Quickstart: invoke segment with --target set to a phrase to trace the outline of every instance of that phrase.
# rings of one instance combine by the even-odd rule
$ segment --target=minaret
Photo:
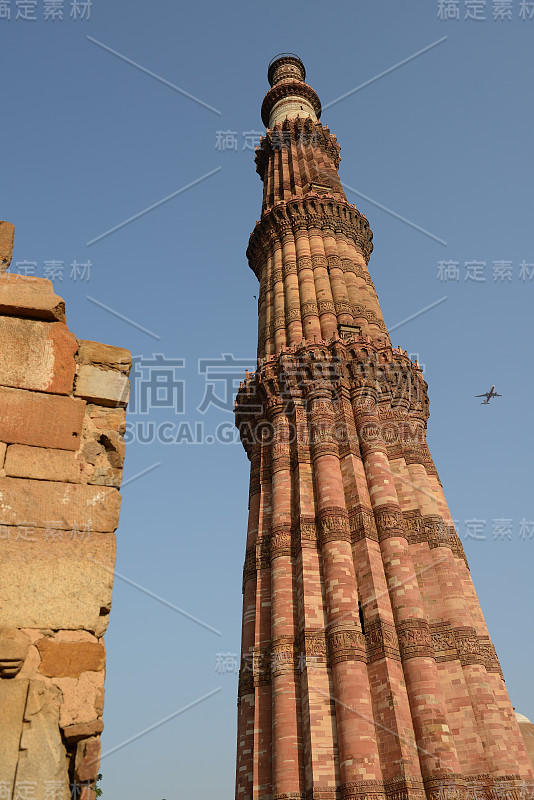
[[[236,420],[251,466],[248,529],[243,581],[242,657],[238,698],[237,800],[425,800],[521,799],[534,777],[459,540],[425,439],[428,414],[427,384],[404,350],[392,347],[368,269],[373,237],[367,220],[345,197],[337,172],[340,160],[337,139],[320,121],[321,101],[305,80],[304,64],[294,54],[282,54],[271,61],[261,115],[267,130],[256,153],[257,170],[264,184],[262,215],[251,236],[247,256],[259,283],[258,369],[241,386],[236,403]]]

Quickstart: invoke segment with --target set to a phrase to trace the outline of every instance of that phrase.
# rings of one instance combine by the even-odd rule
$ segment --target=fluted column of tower
[[[261,218],[251,236],[247,256],[259,283],[258,369],[242,384],[236,402],[236,421],[251,464],[249,527],[245,554],[243,631],[239,697],[236,799],[241,800],[464,800],[495,800],[503,790],[508,800],[519,800],[534,777],[458,538],[425,440],[428,415],[427,387],[420,370],[402,349],[392,347],[368,268],[373,238],[366,218],[347,201],[338,176],[340,148],[334,135],[320,122],[321,106],[317,93],[305,82],[305,69],[299,57],[285,53],[272,61],[267,75],[271,86],[262,104],[262,118],[267,129],[255,158],[264,187]]]

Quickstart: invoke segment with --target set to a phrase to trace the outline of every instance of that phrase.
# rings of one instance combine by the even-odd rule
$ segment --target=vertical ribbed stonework
[[[240,387],[236,403],[236,421],[251,464],[249,519],[243,586],[244,600],[238,723],[236,800],[503,800],[521,800],[534,777],[467,566],[426,441],[428,399],[422,373],[403,350],[392,348],[368,268],[373,238],[366,218],[347,201],[338,177],[339,146],[335,137],[319,122],[321,106],[298,57],[284,53],[269,65],[270,89],[263,102],[262,117],[267,129],[255,158],[264,186],[262,214],[251,237],[247,255],[259,282],[258,370]]]

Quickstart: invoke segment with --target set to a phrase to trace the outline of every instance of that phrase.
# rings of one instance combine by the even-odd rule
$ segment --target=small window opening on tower
[[[365,625],[363,611],[361,601],[358,601],[358,608],[359,616],[362,632],[365,636]]]

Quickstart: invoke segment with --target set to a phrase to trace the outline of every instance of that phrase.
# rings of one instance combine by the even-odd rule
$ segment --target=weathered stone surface
[[[0,221],[0,275],[4,273],[9,266],[11,262],[14,244],[14,233],[15,229],[13,224],[6,221]]]
[[[74,742],[101,734],[104,728],[103,720],[99,719],[96,719],[91,722],[78,724],[69,725],[63,729],[64,736],[67,742]]]
[[[111,604],[115,550],[115,534],[91,533],[82,540],[71,531],[33,529],[29,528],[18,532],[12,528],[0,528],[0,626],[23,628],[62,630],[87,630],[100,637],[107,626]]]
[[[55,294],[51,280],[36,277],[5,273],[0,275],[0,314],[14,316],[45,320],[55,320],[65,323],[65,307],[63,299]]]
[[[54,781],[54,797],[58,800],[69,800],[70,796],[68,775],[65,767],[66,759],[66,752],[59,729],[59,709],[62,696],[56,687],[44,685],[41,681],[30,681],[24,717],[24,723],[20,745],[21,752],[18,761],[13,797],[27,797],[26,790],[28,786],[43,787],[50,786]]]
[[[124,408],[106,408],[92,404],[87,404],[87,414],[96,428],[100,430],[107,430],[112,429],[123,435],[126,429],[125,416],[126,413]]]
[[[58,530],[75,530],[87,532],[112,532],[118,527],[121,496],[118,491],[113,488],[6,477],[0,479],[0,525],[11,526],[21,525],[33,527],[52,528]]]
[[[99,441],[94,441],[94,440],[85,443],[82,448],[82,453],[83,457],[87,463],[94,466],[99,455],[103,453],[104,449],[103,445],[101,445]]]
[[[49,677],[79,677],[84,671],[99,671],[105,667],[105,649],[103,643],[79,642],[57,642],[49,638],[44,638],[36,643],[41,656],[41,662],[39,668],[39,672]]]
[[[78,340],[79,351],[78,349],[77,361],[81,365],[92,365],[107,369],[117,370],[127,375],[129,374],[132,362],[131,353],[126,349],[103,344],[88,340]]]
[[[0,340],[2,344],[0,351],[0,385],[59,394],[68,394],[72,392],[76,362],[74,358],[77,348],[77,341],[63,322],[45,322],[6,316],[0,316]]]
[[[85,472],[88,483],[105,486],[119,487],[122,480],[122,469],[125,452],[125,446],[123,438],[115,430],[100,431],[96,429],[90,430],[84,429],[83,439],[86,440],[82,448],[82,455],[86,464]]]
[[[126,406],[129,399],[129,380],[122,372],[102,369],[88,364],[80,367],[76,380],[75,395],[81,397],[90,402],[96,402],[106,406]]]
[[[85,408],[85,403],[82,399],[49,395],[12,388],[0,387],[0,438],[2,442],[23,444],[77,451],[79,446]]]
[[[83,479],[83,462],[76,458],[74,452],[65,450],[51,449],[13,444],[8,447],[4,467],[7,476],[73,483],[80,483]]]
[[[122,469],[116,469],[111,467],[99,468],[101,467],[96,467],[90,481],[92,485],[120,488],[122,481]]]
[[[98,707],[104,685],[104,671],[97,672],[85,672],[78,678],[67,677],[63,678],[52,678],[52,683],[62,691],[63,701],[61,708],[60,723],[63,728],[76,724],[83,724],[92,722],[98,714]]]
[[[92,413],[99,406],[89,405],[85,416],[79,457],[84,461],[84,482],[96,485],[119,487],[122,479],[122,467],[124,459],[125,449],[124,439],[117,430],[122,429],[124,421],[124,409],[117,410],[100,407],[104,414],[96,414]]]
[[[102,716],[104,708],[105,692],[104,685],[103,687],[98,688],[95,697],[95,703],[94,703],[96,715],[100,717]]]
[[[22,628],[22,632],[26,635],[32,644],[33,644],[44,636],[54,636],[54,631],[46,629]],[[91,636],[91,634],[88,635]]]
[[[28,690],[28,681],[18,680],[16,681],[0,681],[0,730],[2,734],[0,750],[0,785],[5,784],[12,788],[14,781],[19,755],[19,748],[22,731],[23,718]]]
[[[75,775],[79,783],[82,783],[96,780],[98,774],[100,761],[101,747],[100,737],[83,740],[78,744],[75,763]]]
[[[0,442],[0,470],[4,468],[5,457],[6,453],[7,446],[4,442]]]
[[[5,627],[0,630],[0,678],[12,678],[20,672],[28,653],[30,642],[29,638],[24,634],[15,628]]]
[[[114,431],[109,431],[100,435],[100,440],[106,451],[109,462],[111,466],[118,469],[122,469],[125,455],[125,443],[123,437]]]

